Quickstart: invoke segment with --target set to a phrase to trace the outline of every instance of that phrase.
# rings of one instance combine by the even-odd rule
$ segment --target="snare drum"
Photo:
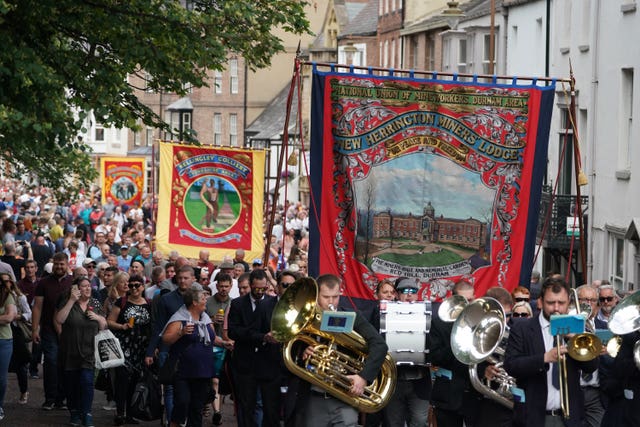
[[[389,349],[389,353],[398,365],[407,365],[428,366],[427,357],[429,350],[427,346],[427,337],[430,328],[432,311],[431,302],[427,300],[419,302],[396,302],[380,301],[380,331],[384,336]]]

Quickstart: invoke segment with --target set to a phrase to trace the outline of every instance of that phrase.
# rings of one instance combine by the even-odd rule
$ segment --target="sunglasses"
[[[405,288],[400,291],[403,294],[415,294],[419,291],[417,289],[413,288]]]
[[[279,284],[282,288],[287,289],[290,284],[291,283],[281,282]]]
[[[93,265],[88,265],[84,268],[89,269],[94,269],[97,267]]]
[[[529,300],[529,298],[525,297],[517,297],[513,299],[517,302],[528,302]]]
[[[136,288],[140,288],[138,287],[143,286],[143,283],[137,282],[132,282],[128,284],[128,287],[131,289]]]
[[[512,315],[512,317],[528,317],[528,313],[526,312],[514,312],[510,315]]]
[[[610,296],[608,297],[600,297],[599,300],[601,302],[612,302],[614,299],[614,297]]]

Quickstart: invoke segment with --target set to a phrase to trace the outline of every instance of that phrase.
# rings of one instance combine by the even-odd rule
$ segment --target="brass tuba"
[[[361,412],[370,413],[377,412],[387,404],[395,389],[396,373],[395,363],[388,353],[377,377],[372,384],[367,386],[361,396],[354,396],[348,392],[352,384],[347,376],[359,373],[363,367],[369,350],[363,337],[354,331],[350,333],[331,333],[320,330],[321,313],[316,310],[316,300],[318,292],[317,283],[312,278],[301,278],[288,287],[277,304],[272,315],[271,330],[275,339],[283,343],[283,357],[285,365],[292,373],[318,387]],[[309,346],[315,347],[313,355],[304,361],[298,360],[297,354]]]
[[[504,344],[509,332],[506,323],[506,317],[502,306],[495,298],[483,297],[468,304],[455,320],[451,334],[451,345],[452,351],[457,360],[464,364],[469,365],[469,373],[472,386],[480,393],[508,408],[513,409],[513,398],[510,387],[517,385],[515,379],[507,374],[502,366],[504,357]],[[477,364],[484,361],[494,364],[499,371],[494,380],[497,384],[496,390],[480,380],[477,373]]]

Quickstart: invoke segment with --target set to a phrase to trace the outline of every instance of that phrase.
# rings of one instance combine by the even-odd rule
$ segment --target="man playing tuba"
[[[335,398],[317,386],[306,382],[301,387],[298,404],[297,425],[311,427],[323,427],[335,425],[348,426],[358,426],[358,413],[356,409],[344,402]],[[358,373],[346,376],[351,382],[350,394],[354,396],[362,395],[366,385],[376,379],[387,354],[388,348],[386,342],[374,327],[366,321],[360,313],[356,313],[353,330],[364,338],[368,346],[368,354],[362,370]],[[338,304],[341,293],[341,281],[336,275],[326,274],[317,278],[318,291],[316,308],[318,312],[333,310]],[[302,359],[306,360],[314,354],[313,346],[308,346],[303,350]]]

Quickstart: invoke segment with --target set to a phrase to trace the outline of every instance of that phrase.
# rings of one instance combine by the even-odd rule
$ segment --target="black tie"
[[[555,389],[559,390],[559,371],[558,362],[554,362],[552,365],[552,384]]]
[[[593,373],[582,373],[582,380],[587,383],[589,383],[593,378]]]
[[[256,299],[255,301],[254,299],[254,312],[258,309],[261,300]]]

